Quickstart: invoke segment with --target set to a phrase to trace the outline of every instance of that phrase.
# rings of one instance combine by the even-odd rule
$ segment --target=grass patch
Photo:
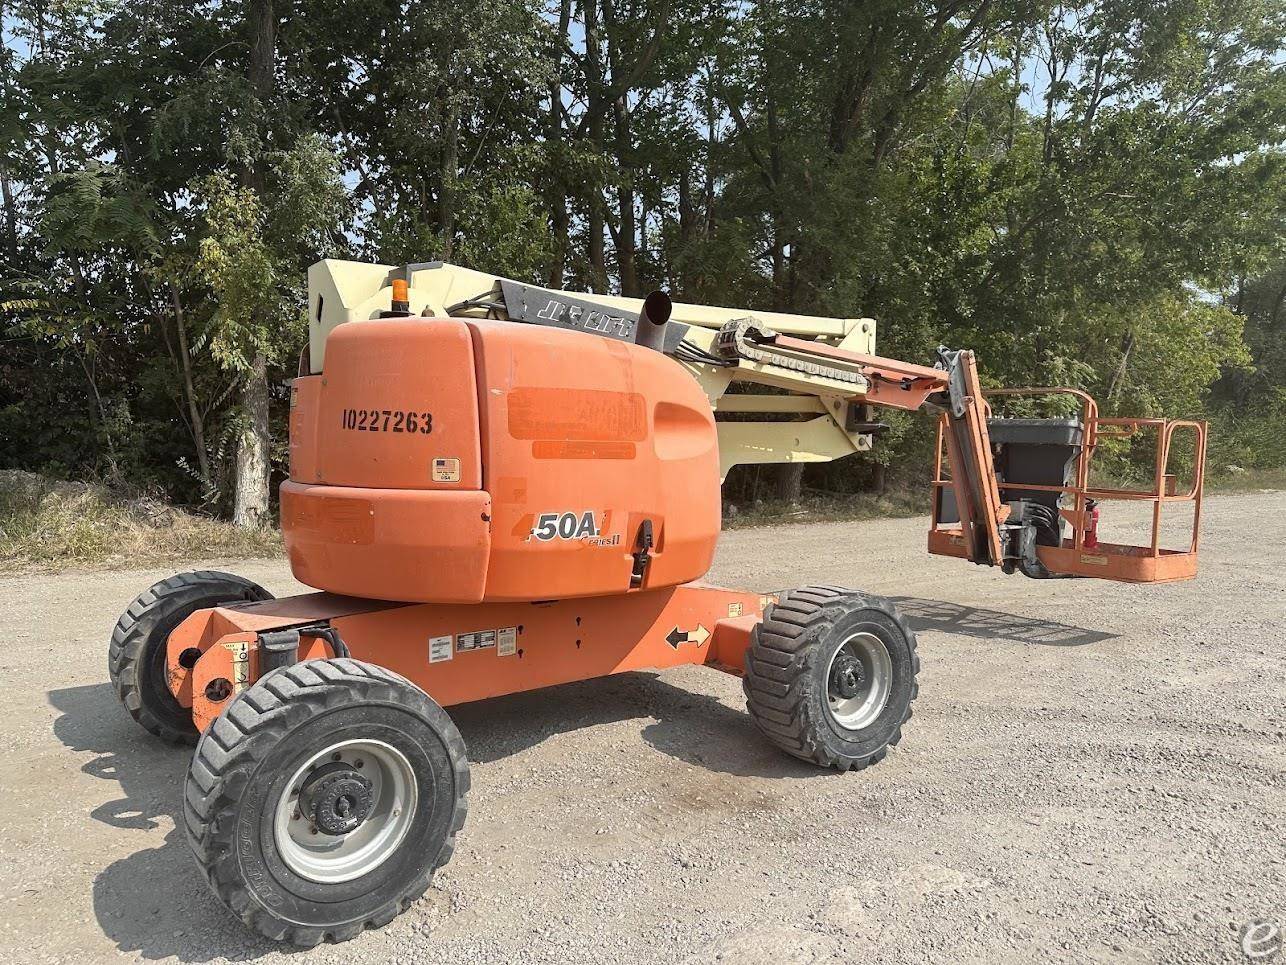
[[[1266,469],[1252,469],[1235,472],[1224,472],[1217,475],[1207,474],[1205,490],[1209,493],[1228,493],[1259,491],[1265,490],[1272,491],[1286,490],[1286,468]]]
[[[724,531],[770,525],[928,516],[930,511],[930,493],[927,485],[917,489],[891,489],[882,494],[865,493],[843,494],[806,490],[799,501],[765,500],[747,504],[725,503],[723,525]]]
[[[179,510],[159,500],[121,497],[98,485],[55,481],[31,473],[4,471],[0,473],[0,573],[33,570],[53,571],[74,567],[126,566],[141,567],[179,561],[216,558],[271,558],[282,554],[280,535],[276,529],[242,529],[222,521]]]
[[[122,566],[144,567],[214,558],[276,558],[282,556],[281,533],[274,528],[242,529],[217,519],[177,509],[160,500],[116,495],[101,485],[62,482],[20,471],[0,471],[0,573]],[[762,526],[929,516],[929,487],[894,487],[883,494],[840,494],[806,489],[799,501],[724,502],[724,531]],[[1207,493],[1230,493],[1286,489],[1286,469],[1255,469],[1207,476]]]
[[[884,494],[840,494],[806,490],[799,501],[765,500],[748,503],[724,503],[723,530],[745,529],[760,526],[835,521],[847,521],[889,518],[928,517],[930,513],[930,494],[927,486],[891,488]],[[1207,474],[1205,490],[1207,494],[1265,491],[1286,491],[1286,468],[1280,469],[1250,469],[1233,473]],[[1129,484],[1121,480],[1095,478],[1093,485],[1129,488]],[[1150,478],[1133,485],[1149,486]]]

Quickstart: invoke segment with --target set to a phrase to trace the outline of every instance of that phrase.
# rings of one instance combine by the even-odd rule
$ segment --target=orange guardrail
[[[1080,421],[1083,431],[1072,483],[1059,486],[1026,482],[1021,479],[1001,479],[1000,488],[1060,493],[1060,516],[1069,523],[1070,535],[1058,546],[1038,546],[1035,553],[1050,574],[1083,576],[1130,582],[1162,582],[1189,579],[1196,573],[1207,439],[1206,422],[1149,418],[1100,418],[1096,401],[1084,391],[1063,387],[990,390],[984,394],[988,398],[1067,394],[1080,402]],[[1157,438],[1152,485],[1149,489],[1090,486],[1091,465],[1100,441],[1134,437],[1148,429],[1156,429]],[[1136,545],[1098,542],[1096,536],[1097,504],[1114,501],[1151,502],[1151,537],[1147,544]],[[962,533],[939,519],[940,491],[951,485],[944,456],[943,422],[939,423],[935,458],[933,516],[929,537],[929,551],[941,555],[964,557]],[[1177,503],[1192,503],[1192,525],[1186,549],[1161,547],[1162,507]],[[1177,432],[1193,433],[1192,479],[1185,492],[1177,491],[1177,476],[1169,471]]]

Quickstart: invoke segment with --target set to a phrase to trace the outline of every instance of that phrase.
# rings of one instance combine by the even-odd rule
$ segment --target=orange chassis
[[[403,604],[318,593],[256,603],[200,610],[181,623],[168,638],[168,685],[181,706],[190,707],[197,729],[203,733],[231,700],[260,676],[261,635],[284,630],[299,630],[298,660],[347,655],[375,663],[402,674],[444,706],[639,669],[660,669],[687,664],[704,665],[740,676],[751,632],[774,597],[695,584],[610,596],[530,603],[458,604]]]

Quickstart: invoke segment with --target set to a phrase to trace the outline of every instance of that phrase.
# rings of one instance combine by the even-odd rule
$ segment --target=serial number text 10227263
[[[341,411],[342,427],[347,430],[364,431],[380,431],[396,433],[428,434],[432,432],[432,413],[425,411],[348,408]]]

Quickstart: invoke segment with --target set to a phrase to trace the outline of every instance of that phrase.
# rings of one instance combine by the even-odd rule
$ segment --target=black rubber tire
[[[783,593],[765,612],[763,621],[755,628],[747,653],[743,684],[749,712],[760,729],[773,743],[795,757],[842,771],[865,768],[885,758],[889,747],[900,742],[902,725],[912,716],[911,703],[917,695],[919,663],[915,635],[888,600],[841,587],[809,586]],[[827,675],[832,655],[854,632],[867,632],[881,639],[891,658],[892,678],[888,698],[877,719],[859,730],[844,728],[830,715],[827,699]]]
[[[198,610],[226,604],[270,600],[272,595],[257,584],[236,575],[215,571],[196,571],[178,574],[155,584],[136,598],[122,614],[112,633],[109,646],[108,669],[111,683],[125,709],[147,731],[170,742],[195,744],[198,736],[189,709],[182,707],[171,694],[165,680],[166,643],[171,632],[187,617]]]
[[[420,688],[385,668],[349,658],[306,661],[269,673],[232,700],[199,741],[186,779],[184,813],[187,838],[202,872],[220,900],[250,928],[271,939],[306,946],[352,939],[366,929],[387,924],[427,890],[433,873],[449,860],[466,817],[470,773],[463,739],[445,711]],[[398,850],[366,875],[341,884],[320,884],[295,875],[281,859],[275,840],[272,816],[293,774],[311,757],[343,736],[381,740],[403,753],[414,766],[419,785],[430,790],[417,796],[417,814]]]

